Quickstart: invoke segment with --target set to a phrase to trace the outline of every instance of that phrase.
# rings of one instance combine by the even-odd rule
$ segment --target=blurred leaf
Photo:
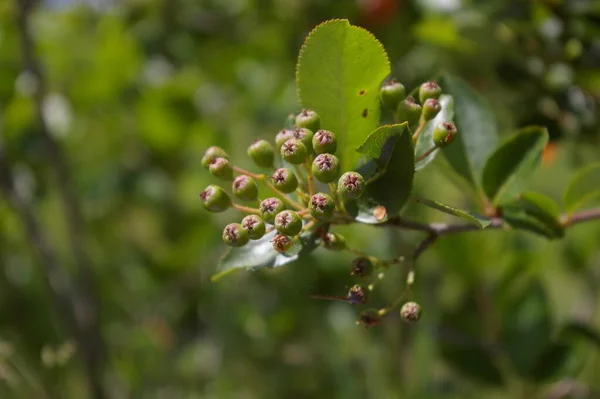
[[[584,168],[577,172],[570,182],[564,195],[564,202],[568,211],[571,212],[581,208],[594,199],[600,198],[600,163],[595,163]]]
[[[559,237],[555,231],[542,221],[537,218],[526,213],[524,209],[510,209],[512,208],[504,209],[503,207],[503,218],[511,227],[531,232],[535,234],[543,236],[549,239],[554,239]]]
[[[499,386],[503,384],[503,379],[500,371],[495,364],[489,352],[483,347],[479,345],[471,343],[470,345],[443,343],[441,346],[441,353],[444,360],[466,376],[484,383]]]
[[[479,227],[482,229],[486,227],[491,223],[490,219],[484,216],[480,215],[456,208],[450,206],[436,201],[423,198],[418,198],[417,202],[447,214],[455,216]]]
[[[600,349],[600,332],[595,330],[592,326],[579,322],[573,322],[566,325],[563,329],[562,334],[569,336],[575,336],[584,338],[596,346]]]
[[[439,99],[442,108],[435,118],[427,122],[420,134],[415,147],[415,158],[417,158],[434,146],[433,137],[433,130],[440,122],[451,122],[454,116],[453,99],[450,95],[442,94]],[[417,171],[421,169],[434,160],[437,155],[440,151],[438,150],[433,152],[422,160],[416,162],[415,169]]]
[[[572,350],[571,346],[565,343],[559,342],[555,343],[549,343],[537,360],[535,365],[532,370],[531,379],[537,382],[542,382],[551,378],[560,372],[565,364],[568,357]]]
[[[529,221],[534,230],[542,227],[544,234],[549,233],[552,238],[559,238],[564,236],[564,228],[560,221],[560,209],[557,203],[551,198],[539,193],[533,192],[526,192],[520,195],[518,199],[503,206],[503,212],[508,213],[510,218],[515,218],[522,221],[524,227]],[[509,224],[519,228],[517,220],[516,225],[509,220]]]
[[[318,25],[307,37],[300,51],[296,75],[299,99],[303,107],[315,110],[320,115],[322,128],[333,131],[338,137],[340,143],[337,153],[341,162],[342,170],[349,170],[355,167],[360,157],[354,150],[369,133],[376,129],[379,124],[380,111],[379,92],[381,82],[390,72],[390,64],[384,49],[374,36],[364,29],[350,24],[348,20],[331,20]]]
[[[452,168],[475,187],[480,184],[482,172],[487,159],[494,149],[498,141],[497,128],[495,122],[494,115],[488,102],[463,81],[456,77],[449,75],[444,75],[440,81],[443,92],[453,97],[454,120],[459,133],[453,138],[453,143],[443,150],[443,154]]]
[[[414,28],[414,34],[422,41],[430,43],[451,50],[457,50],[463,52],[470,53],[476,49],[476,43],[469,39],[460,36],[457,25],[453,20],[447,16],[431,17],[431,16],[417,23]]]
[[[528,127],[521,130],[500,145],[488,159],[483,170],[483,190],[495,205],[501,204],[513,200],[525,188],[541,160],[543,150],[548,140],[548,134],[545,128],[537,127]]]

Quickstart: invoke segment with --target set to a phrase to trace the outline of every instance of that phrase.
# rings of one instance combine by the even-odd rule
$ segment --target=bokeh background
[[[12,197],[4,190],[0,199],[0,398],[9,398],[559,398],[600,398],[600,249],[600,223],[588,223],[569,230],[563,241],[549,241],[527,233],[494,231],[444,238],[420,258],[413,298],[422,304],[425,313],[419,325],[406,325],[393,311],[382,325],[368,330],[354,325],[360,311],[345,303],[310,299],[311,294],[343,295],[354,282],[349,275],[351,255],[316,250],[308,261],[272,270],[234,273],[216,284],[209,281],[225,248],[219,236],[223,225],[239,217],[234,211],[216,215],[203,211],[197,193],[214,181],[199,164],[208,145],[222,145],[241,166],[251,167],[244,150],[256,138],[271,139],[298,107],[293,73],[299,46],[312,27],[329,18],[345,18],[372,31],[388,51],[395,76],[410,89],[446,70],[464,78],[492,103],[503,135],[531,123],[548,126],[552,139],[532,188],[558,199],[575,170],[600,158],[600,3],[592,0],[87,0],[1,0],[0,5],[0,123],[4,189],[12,182]],[[339,230],[353,247],[386,258],[409,253],[422,237],[419,233],[348,227]],[[445,175],[442,160],[417,176],[416,189],[420,194],[456,205],[473,206]],[[402,293],[404,274],[400,267],[389,271],[372,298],[373,306],[385,307]],[[408,218],[424,221],[451,221],[451,217],[411,205],[404,211]]]

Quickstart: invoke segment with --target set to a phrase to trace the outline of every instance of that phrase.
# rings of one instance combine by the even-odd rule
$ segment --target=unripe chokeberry
[[[286,253],[293,245],[293,240],[289,237],[283,234],[277,234],[273,239],[271,242],[274,249],[278,252],[282,254]]]
[[[302,229],[302,220],[299,215],[295,212],[290,210],[284,210],[276,215],[274,222],[274,225],[278,232],[290,236],[294,236],[300,233]]]
[[[328,194],[322,193],[318,193],[313,195],[310,199],[308,204],[308,208],[310,215],[316,219],[321,220],[327,220],[332,216],[335,209],[335,205],[334,201]]]
[[[337,140],[334,134],[327,130],[318,130],[314,135],[312,139],[312,145],[314,150],[317,154],[328,153],[333,154],[337,149]]]
[[[268,141],[264,140],[258,140],[251,144],[248,149],[247,152],[248,155],[257,166],[262,167],[268,168],[273,166],[274,158],[274,153],[273,149],[271,145]]]
[[[357,324],[362,324],[366,327],[373,327],[378,325],[382,323],[382,318],[377,309],[371,308],[373,309],[368,309],[360,313],[360,318],[357,322]]]
[[[253,201],[257,199],[258,195],[258,188],[255,180],[251,177],[244,175],[239,175],[233,180],[232,187],[232,191],[235,196],[240,199],[244,201]]]
[[[415,302],[406,302],[402,307],[400,311],[400,315],[402,319],[408,322],[417,322],[421,317],[421,307]]]
[[[453,137],[457,134],[457,130],[455,125],[451,122],[441,122],[434,128],[433,135],[433,140],[436,147],[442,148],[447,146],[452,141]]]
[[[222,149],[220,147],[214,146],[210,146],[205,152],[201,161],[201,165],[206,168],[209,168],[210,164],[217,158],[228,158],[228,154]]]
[[[400,122],[408,122],[408,125],[412,125],[416,123],[419,119],[422,111],[422,107],[414,101],[413,97],[407,97],[406,99],[400,102],[396,111],[396,119]]]
[[[422,84],[419,89],[419,98],[422,105],[425,101],[430,98],[438,99],[441,93],[441,88],[435,81],[429,81]]]
[[[338,158],[334,155],[330,154],[319,154],[314,160],[312,164],[312,172],[315,178],[319,181],[324,183],[328,183],[334,181],[339,175],[340,171],[340,167]]]
[[[217,213],[222,212],[230,208],[232,204],[231,200],[225,191],[220,187],[216,185],[209,185],[205,190],[200,193],[200,197],[203,203],[204,208],[209,211]]]
[[[363,193],[365,189],[366,185],[364,179],[360,173],[354,172],[347,172],[342,175],[338,181],[338,192],[341,197],[345,199],[356,199],[360,197]]]
[[[297,189],[298,185],[298,181],[296,176],[290,169],[286,168],[279,168],[272,174],[271,179],[274,187],[280,191],[284,193],[292,193]]]
[[[307,150],[308,154],[313,152],[312,141],[314,134],[312,130],[305,128],[298,128],[293,131],[293,137],[298,140],[302,142],[305,146]]]
[[[310,130],[314,132],[320,128],[320,117],[315,111],[311,110],[303,110],[296,116],[295,120],[296,126],[300,128],[305,128]]]
[[[351,304],[365,304],[368,299],[368,293],[366,289],[361,285],[354,285],[349,291],[347,297],[347,301]]]
[[[441,110],[441,105],[438,100],[433,98],[429,98],[423,103],[422,110],[422,116],[423,120],[428,121],[434,118]]]
[[[282,201],[277,198],[271,197],[273,198],[268,198],[262,201],[259,206],[259,210],[261,218],[265,221],[272,224],[277,214],[284,210],[285,207]]]
[[[380,91],[380,95],[381,101],[383,106],[391,111],[395,111],[397,108],[399,103],[404,99],[406,94],[405,87],[394,79],[386,83],[381,87]]]
[[[329,250],[336,251],[340,251],[346,249],[346,243],[345,238],[341,235],[337,233],[327,233],[323,238],[323,243],[325,248]]]
[[[221,157],[217,157],[219,158],[215,158],[209,166],[209,170],[212,175],[220,179],[225,180],[231,180],[233,177],[233,168],[231,164],[228,159]]]
[[[255,215],[248,215],[242,219],[241,224],[243,229],[247,232],[249,239],[253,240],[257,240],[263,237],[266,231],[266,227],[265,223],[259,216]]]
[[[288,140],[282,145],[280,150],[281,156],[285,161],[291,164],[298,165],[304,163],[308,156],[308,152],[306,146],[298,139],[293,138]]]
[[[227,225],[223,231],[222,238],[225,243],[230,246],[235,247],[239,247],[243,246],[248,243],[249,239],[248,232],[243,228],[241,224],[237,223],[232,223]]]
[[[355,258],[352,263],[352,267],[351,274],[353,276],[362,277],[366,277],[370,276],[373,272],[374,268],[373,262],[369,258],[365,256],[360,256],[362,257]]]
[[[282,129],[277,133],[275,137],[275,141],[276,149],[279,150],[284,143],[288,140],[292,138],[294,138],[294,130],[288,129]]]

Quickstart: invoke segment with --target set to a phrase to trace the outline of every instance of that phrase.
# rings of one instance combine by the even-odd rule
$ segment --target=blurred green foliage
[[[311,27],[329,18],[346,18],[369,29],[383,43],[391,59],[393,73],[409,90],[446,70],[467,79],[492,105],[502,134],[531,123],[547,126],[553,141],[541,170],[535,174],[533,188],[559,200],[572,175],[582,166],[600,159],[600,9],[595,1],[254,0],[133,0],[117,2],[45,2],[30,15],[35,48],[45,72],[47,93],[41,108],[51,134],[64,149],[85,221],[84,241],[91,259],[106,359],[101,378],[109,398],[274,398],[291,397],[356,398],[466,398],[599,397],[600,346],[594,332],[600,329],[600,222],[570,228],[563,240],[549,241],[525,233],[490,231],[443,238],[419,260],[414,296],[425,312],[418,325],[406,325],[394,312],[380,326],[367,330],[354,324],[359,313],[348,304],[310,299],[311,294],[343,295],[353,283],[349,275],[352,257],[317,250],[308,261],[254,273],[240,272],[214,284],[209,281],[222,250],[220,228],[236,217],[234,210],[217,216],[204,212],[196,196],[212,180],[199,164],[204,149],[213,144],[222,146],[236,159],[244,159],[246,148],[255,138],[271,139],[298,107],[293,71],[300,44]],[[85,398],[90,394],[80,351],[71,332],[58,316],[43,277],[43,262],[27,240],[25,228],[4,196],[0,200],[0,398]],[[39,132],[35,103],[36,81],[23,62],[15,1],[0,1],[0,111],[2,142],[19,191],[41,223],[65,273],[76,274],[53,164]],[[422,235],[360,226],[339,229],[353,247],[387,258],[410,253]],[[418,175],[415,182],[419,194],[469,209],[468,197],[449,183],[442,161]],[[391,268],[371,302],[384,306],[396,300],[404,273]],[[412,203],[404,212],[414,219],[449,222],[453,218]]]

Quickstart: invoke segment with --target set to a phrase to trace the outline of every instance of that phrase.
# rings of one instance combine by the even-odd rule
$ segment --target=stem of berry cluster
[[[287,203],[290,206],[298,210],[304,210],[305,208],[304,206],[296,202],[290,198],[284,193],[279,190],[271,184],[268,180],[268,176],[261,174],[255,174],[251,172],[245,170],[236,166],[232,166],[234,171],[239,174],[248,176],[253,178],[258,181],[262,182],[266,186],[283,201]],[[239,209],[238,206],[234,206]]]
[[[424,159],[437,150],[438,150],[439,147],[438,147],[434,145],[434,146],[427,150],[415,159],[415,162],[418,162]]]
[[[421,119],[417,128],[414,134],[413,133],[412,140],[413,144],[416,143],[417,140],[419,136],[424,128],[426,121],[423,119]]]

